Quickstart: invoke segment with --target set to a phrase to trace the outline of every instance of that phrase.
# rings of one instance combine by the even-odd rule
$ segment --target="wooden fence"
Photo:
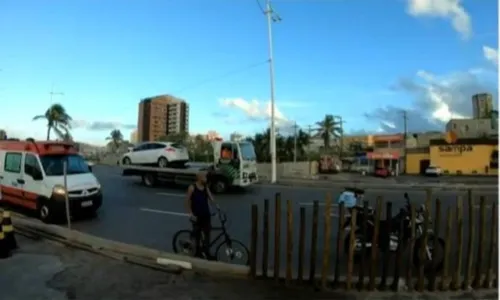
[[[401,242],[395,251],[380,251],[379,235],[391,232],[391,222],[382,222],[383,200],[381,196],[377,198],[374,209],[374,223],[371,228],[373,233],[370,250],[365,249],[366,244],[362,242],[362,251],[368,253],[355,259],[355,230],[350,231],[347,240],[344,228],[347,213],[342,204],[338,208],[338,219],[332,217],[333,206],[331,196],[327,195],[321,207],[325,211],[320,218],[320,204],[317,200],[313,202],[310,226],[306,226],[306,206],[294,207],[294,203],[288,200],[283,203],[280,194],[275,195],[273,212],[269,211],[270,201],[265,199],[262,216],[259,216],[259,207],[255,203],[252,207],[252,223],[250,268],[252,277],[273,279],[287,285],[312,285],[320,289],[399,290],[402,281],[408,291],[439,290],[473,289],[497,287],[498,229],[497,199],[487,208],[486,197],[480,196],[478,205],[474,200],[470,190],[465,205],[462,196],[457,196],[456,202],[444,209],[441,200],[432,198],[432,191],[427,191],[422,235],[416,240],[416,205],[411,204],[410,225],[411,236],[405,244]],[[444,240],[442,267],[418,265],[413,264],[414,251],[418,251],[419,258],[424,260],[426,253],[426,246],[431,242],[437,245],[439,236]],[[360,212],[355,209],[351,211],[351,228],[357,228],[366,237],[367,225],[367,218],[355,219]],[[390,220],[392,216],[393,205],[398,203],[386,202],[385,219]],[[403,222],[400,222],[399,241],[403,240]],[[362,211],[367,216],[368,202],[364,201]],[[435,233],[428,237],[428,229],[432,229]],[[323,238],[323,246],[318,242],[318,238]],[[349,245],[345,248],[344,240],[349,241]],[[286,230],[282,239],[282,226]],[[280,256],[284,247],[284,257]],[[274,227],[270,227],[270,218]],[[322,226],[323,232],[319,232]]]

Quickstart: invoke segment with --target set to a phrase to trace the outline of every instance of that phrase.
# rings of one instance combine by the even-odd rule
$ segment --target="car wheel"
[[[158,160],[158,167],[163,168],[167,168],[169,163],[168,164],[168,160],[164,157],[160,157]]]
[[[129,157],[126,157],[122,160],[122,164],[125,165],[130,165],[131,163],[131,161]]]

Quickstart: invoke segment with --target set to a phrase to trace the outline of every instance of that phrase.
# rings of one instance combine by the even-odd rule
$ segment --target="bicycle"
[[[196,246],[195,236],[193,230],[183,229],[176,232],[172,240],[172,245],[174,253],[183,253],[193,257],[196,255],[197,249],[204,249],[201,251],[203,258],[208,259],[215,257],[217,261],[221,261],[225,257],[229,258],[228,262],[232,262],[235,258],[239,259],[243,258],[244,265],[249,265],[249,249],[241,242],[231,238],[226,228],[227,216],[218,208],[216,212],[211,214],[212,217],[217,215],[221,226],[219,227],[212,227],[210,231],[212,232],[217,231],[221,231],[218,235],[210,241],[207,248],[205,250],[202,244],[204,239],[203,232],[201,234],[200,243]],[[223,240],[215,247],[215,255],[210,255],[210,249],[222,238]]]

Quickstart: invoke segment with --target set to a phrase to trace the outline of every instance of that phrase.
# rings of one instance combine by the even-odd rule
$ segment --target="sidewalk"
[[[276,286],[273,282],[223,278],[216,278],[194,273],[173,274],[157,271],[51,243],[41,240],[32,240],[18,236],[18,242],[21,248],[10,258],[0,260],[0,295],[2,300],[17,300],[21,299],[40,300],[93,300],[97,299],[108,300],[170,300],[195,299],[199,300],[220,299],[232,300],[237,299],[285,299],[310,300],[319,299],[358,300],[375,299],[386,300],[415,299],[439,300],[452,299],[479,299],[475,293],[447,293],[433,294],[383,293],[379,292],[363,293],[329,292],[325,293],[315,292],[311,289]],[[498,299],[497,293],[484,291],[480,293],[481,299]]]

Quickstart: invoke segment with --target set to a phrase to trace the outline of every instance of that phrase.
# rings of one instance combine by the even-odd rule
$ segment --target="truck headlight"
[[[65,190],[64,186],[60,185],[55,185],[53,188],[52,193],[58,195],[65,195],[66,193],[66,188]]]

